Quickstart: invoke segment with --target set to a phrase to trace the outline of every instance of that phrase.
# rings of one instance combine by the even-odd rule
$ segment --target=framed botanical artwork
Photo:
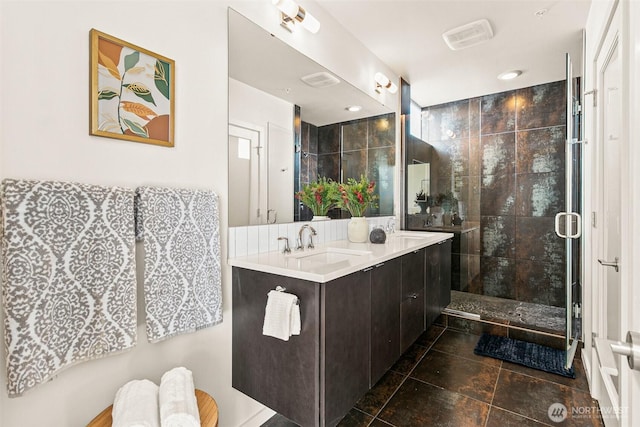
[[[92,28],[90,32],[91,54],[90,134],[93,135],[172,147],[174,147],[175,61],[96,30]]]

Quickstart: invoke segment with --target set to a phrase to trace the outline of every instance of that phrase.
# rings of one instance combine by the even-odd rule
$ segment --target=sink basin
[[[286,261],[289,267],[293,267],[303,271],[321,274],[332,272],[340,269],[349,267],[353,261],[357,261],[362,257],[371,254],[371,251],[327,247],[327,248],[307,250],[286,255]]]
[[[285,256],[288,258],[292,258],[302,260],[320,262],[331,263],[345,260],[354,259],[352,258],[371,254],[371,251],[342,248],[328,247],[316,250],[314,249],[292,253]]]
[[[413,240],[422,240],[429,237],[428,233],[420,232],[411,232],[399,231],[401,232],[396,232],[390,235],[390,237],[394,237],[399,238]]]

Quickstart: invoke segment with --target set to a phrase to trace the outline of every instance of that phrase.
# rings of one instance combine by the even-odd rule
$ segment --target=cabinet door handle
[[[368,267],[364,269],[363,272],[367,272],[373,270],[374,267]]]
[[[417,299],[418,295],[417,293],[412,293],[414,294],[409,295],[409,298],[413,299]]]
[[[380,263],[375,265],[376,268],[380,267],[384,265],[384,262]]]

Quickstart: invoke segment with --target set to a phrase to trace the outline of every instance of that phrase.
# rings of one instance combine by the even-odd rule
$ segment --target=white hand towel
[[[301,330],[301,326],[300,309],[299,304],[294,304],[293,309],[292,307],[291,322],[291,329],[290,331],[291,335],[300,335]]]
[[[134,380],[130,381],[124,385],[117,391],[114,402],[112,412],[112,427],[160,427],[158,400],[158,393],[159,387],[154,383],[145,379],[143,380]]]
[[[194,385],[192,372],[184,367],[178,367],[166,372],[162,377],[159,392],[160,418],[162,427],[200,427],[200,419]]]
[[[263,335],[274,337],[288,342],[290,335],[300,333],[300,315],[299,308],[296,304],[298,296],[280,291],[273,290],[268,293],[267,303],[265,310],[265,316],[263,326]]]

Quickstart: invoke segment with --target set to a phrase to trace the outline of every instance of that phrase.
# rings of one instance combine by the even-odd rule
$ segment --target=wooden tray
[[[208,394],[202,390],[196,389],[195,392],[199,412],[201,427],[217,427],[218,423],[218,408],[214,399]],[[112,427],[112,404],[94,418],[86,427]]]

